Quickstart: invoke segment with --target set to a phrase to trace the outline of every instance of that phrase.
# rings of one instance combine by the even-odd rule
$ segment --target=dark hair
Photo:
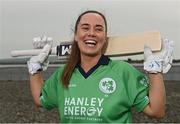
[[[73,72],[75,68],[75,67],[80,60],[80,51],[77,43],[78,42],[73,42],[71,49],[71,53],[66,64],[62,74],[61,79],[63,83],[63,87],[64,85],[67,89],[68,88],[69,82]],[[89,11],[86,11],[80,14],[75,24],[74,33],[75,35],[77,32],[78,25],[83,15],[87,14],[88,13],[95,13],[99,15],[103,18],[105,25],[105,32],[107,36],[107,22],[105,16],[101,13],[97,11],[91,10],[87,10]],[[106,44],[105,47],[107,46]],[[73,40],[75,41],[75,39]]]

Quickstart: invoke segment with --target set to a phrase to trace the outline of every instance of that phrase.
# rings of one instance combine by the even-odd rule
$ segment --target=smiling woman
[[[155,57],[148,46],[144,49],[145,63],[145,69],[148,73],[148,76],[140,72],[127,62],[112,60],[108,57],[104,55],[103,50],[107,42],[107,24],[104,15],[97,11],[86,11],[80,15],[75,24],[74,41],[71,49],[71,53],[65,66],[58,68],[50,78],[44,83],[42,76],[40,71],[47,69],[47,61],[52,45],[50,44],[46,44],[40,54],[32,57],[28,62],[28,66],[30,74],[30,83],[32,95],[37,106],[43,107],[47,109],[58,108],[60,119],[62,123],[68,122],[69,123],[109,123],[107,122],[116,123],[127,123],[132,122],[132,115],[131,108],[134,107],[137,112],[143,112],[147,115],[152,117],[159,118],[163,117],[165,113],[165,102],[166,104],[165,89],[163,79],[162,72],[166,72],[170,69],[169,62],[172,56],[164,57],[164,59],[159,59],[160,57]],[[168,40],[163,40],[164,46],[161,50],[169,55],[173,51],[172,42]]]
[[[74,67],[78,64],[77,63],[81,61],[81,65],[84,69],[86,73],[90,68],[94,66],[93,64],[98,62],[99,59],[103,53],[102,52],[103,47],[106,47],[107,43],[107,23],[105,17],[100,13],[96,11],[87,11],[83,13],[82,13],[77,20],[76,24],[75,25],[75,36],[74,41],[72,47],[72,51],[69,60],[66,65],[63,73],[62,80],[65,86],[67,86],[71,76],[73,72]],[[87,64],[82,60],[88,61],[93,63],[91,64]],[[95,59],[91,59],[95,57],[97,58]],[[86,65],[85,64],[88,66],[84,67],[84,66]],[[91,44],[94,43],[93,45]]]

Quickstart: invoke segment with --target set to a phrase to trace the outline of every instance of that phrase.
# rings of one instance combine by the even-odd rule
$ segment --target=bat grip
[[[35,56],[39,54],[40,53],[42,49],[33,49],[29,50],[17,50],[11,51],[11,56],[13,57],[26,56]],[[57,47],[53,47],[51,50],[50,54],[53,55],[57,55]]]

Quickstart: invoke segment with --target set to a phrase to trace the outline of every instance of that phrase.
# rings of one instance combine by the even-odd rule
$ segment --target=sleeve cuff
[[[135,105],[135,108],[137,112],[142,112],[147,105],[149,104],[149,100],[148,96],[145,96],[142,100]]]
[[[40,102],[43,108],[48,109],[46,110],[51,110],[53,108],[47,105],[45,100],[43,96],[41,94],[40,98]]]

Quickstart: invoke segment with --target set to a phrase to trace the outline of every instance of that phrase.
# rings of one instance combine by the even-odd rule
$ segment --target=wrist
[[[28,70],[31,75],[37,74],[41,72],[42,70],[41,64],[39,63],[35,63],[29,61],[27,62],[28,68]]]
[[[162,73],[158,73],[156,74],[148,74],[148,76],[151,81],[150,82],[154,81],[153,80],[162,80],[163,82],[163,74]],[[158,81],[155,81],[156,82]]]
[[[151,76],[163,75],[163,73],[161,72],[153,73],[149,73],[148,71],[148,75]]]

